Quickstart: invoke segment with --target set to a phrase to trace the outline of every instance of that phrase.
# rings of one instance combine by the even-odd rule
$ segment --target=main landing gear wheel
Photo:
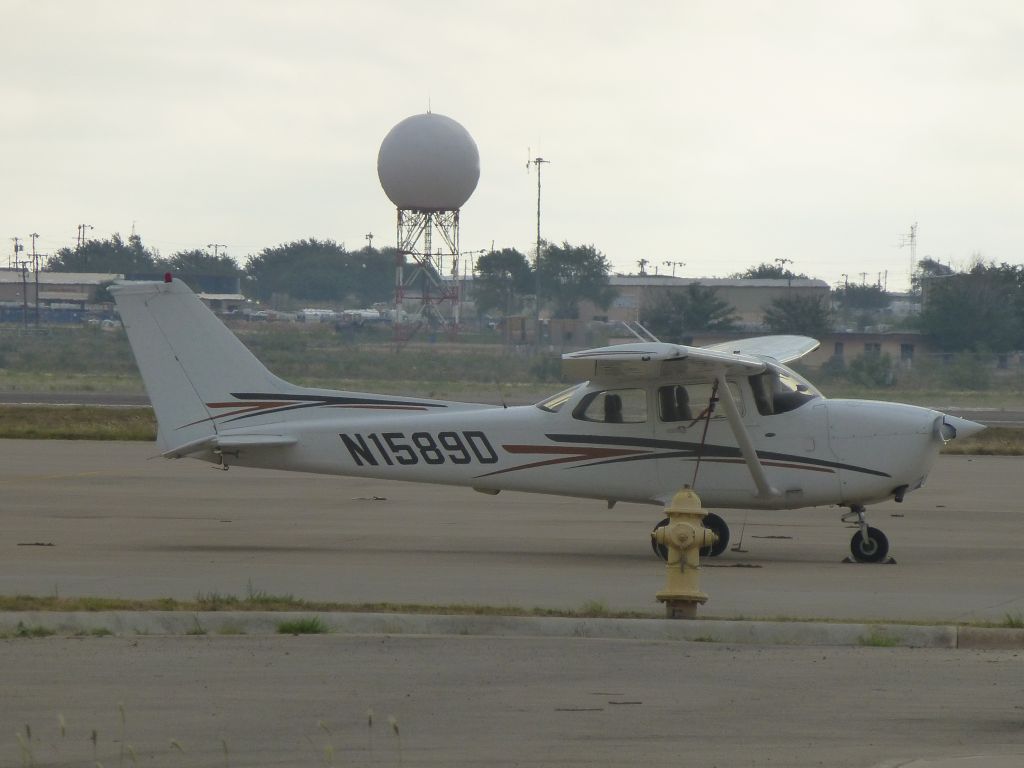
[[[889,547],[888,539],[882,531],[873,527],[867,527],[867,538],[862,531],[857,531],[851,539],[851,552],[854,559],[859,562],[868,563],[876,563],[884,561],[888,555]]]
[[[718,539],[713,546],[700,549],[700,557],[716,557],[725,552],[729,542],[729,528],[725,521],[719,516],[713,513],[707,513],[703,519],[703,526],[715,533]],[[668,559],[668,550],[666,546],[658,544],[652,537],[651,544],[654,554],[664,561]],[[666,517],[657,524],[654,530],[668,525],[670,520]]]

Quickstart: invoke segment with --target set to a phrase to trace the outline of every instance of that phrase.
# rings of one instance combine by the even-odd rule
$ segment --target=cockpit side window
[[[774,415],[792,411],[821,396],[810,384],[789,371],[770,368],[764,372],[749,378],[755,404],[760,415]]]
[[[643,423],[647,421],[647,401],[645,389],[616,389],[591,393],[584,397],[573,413],[574,418],[586,421],[615,424],[624,423]]]

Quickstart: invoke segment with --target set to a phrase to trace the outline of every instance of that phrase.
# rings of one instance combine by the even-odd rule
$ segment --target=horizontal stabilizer
[[[283,447],[295,444],[298,439],[292,436],[247,434],[239,435],[226,435],[220,434],[207,437],[177,447],[162,454],[166,458],[180,458],[208,451],[233,452],[248,449]]]

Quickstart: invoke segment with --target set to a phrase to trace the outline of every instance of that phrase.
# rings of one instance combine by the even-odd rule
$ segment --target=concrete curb
[[[237,611],[209,612],[156,611],[78,612],[29,611],[0,613],[0,635],[16,635],[19,624],[26,628],[41,627],[66,636],[108,632],[115,635],[276,634],[280,622],[317,616],[332,634],[498,636],[503,637],[562,637],[702,642],[763,645],[862,646],[995,650],[1024,649],[1024,630],[946,626],[755,621],[569,618],[377,613],[259,612]]]

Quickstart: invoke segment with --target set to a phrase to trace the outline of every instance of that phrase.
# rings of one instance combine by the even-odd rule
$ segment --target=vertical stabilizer
[[[232,392],[287,392],[291,386],[272,374],[255,357],[194,294],[182,281],[176,279],[171,282],[128,282],[115,285],[111,290],[158,421],[158,443],[163,452],[215,435],[217,430],[207,404],[230,400]]]

